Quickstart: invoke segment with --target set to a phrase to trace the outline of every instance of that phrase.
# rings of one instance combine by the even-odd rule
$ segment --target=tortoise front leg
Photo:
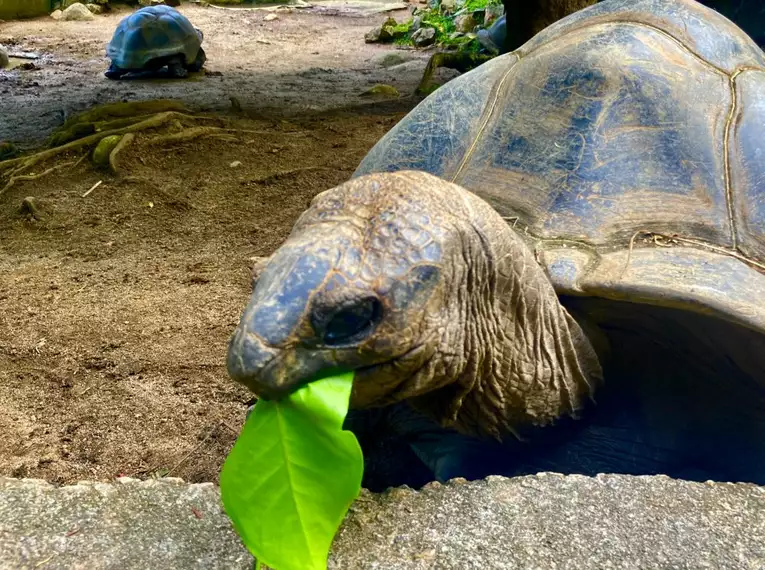
[[[445,67],[456,70],[462,73],[469,71],[492,59],[495,56],[484,54],[465,52],[438,52],[432,55],[424,71],[421,81],[415,92],[420,95],[428,94],[431,90],[429,86],[432,77],[438,68]]]
[[[180,57],[176,57],[167,62],[167,66],[170,78],[186,78],[188,75],[188,71]]]
[[[113,62],[105,73],[105,76],[110,79],[116,80],[121,78],[127,72],[117,67]]]

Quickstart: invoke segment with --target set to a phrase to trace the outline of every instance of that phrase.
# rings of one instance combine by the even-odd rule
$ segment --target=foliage
[[[501,0],[466,0],[464,4],[464,9],[469,12],[473,12],[483,10],[490,6],[501,6],[502,4]]]
[[[502,6],[501,0],[459,0],[453,8],[449,8],[439,0],[429,3],[428,8],[415,10],[413,18],[401,23],[396,23],[391,18],[385,28],[397,45],[412,45],[412,26],[416,18],[420,20],[420,27],[431,27],[436,31],[435,44],[442,47],[476,53],[482,49],[474,33],[457,33],[455,21],[458,16],[465,14],[472,14],[479,27],[486,27],[494,21],[488,20],[488,25],[484,26],[484,15],[487,7]]]
[[[422,25],[431,27],[436,30],[436,42],[443,45],[449,42],[449,36],[456,31],[455,25],[453,17],[442,15],[436,12],[429,11],[422,14]]]
[[[220,483],[222,498],[226,511],[243,541],[259,562],[278,570],[325,570],[332,540],[348,509],[359,493],[363,471],[363,456],[355,436],[342,428],[349,404],[353,372],[311,382],[281,401],[259,401],[246,423],[221,472]]]

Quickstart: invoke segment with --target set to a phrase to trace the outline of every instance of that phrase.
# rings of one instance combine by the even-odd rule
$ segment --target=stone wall
[[[456,480],[444,485],[432,483],[419,492],[400,487],[378,495],[364,491],[351,508],[333,544],[328,570],[484,570],[585,570],[653,568],[748,570],[765,569],[765,487],[743,484],[685,482],[664,477],[597,476],[542,474],[512,479],[496,477],[470,483]],[[127,479],[56,487],[41,480],[0,478],[0,570],[69,570],[76,568],[91,570],[183,569],[188,570],[252,570],[253,560],[240,542],[222,508],[217,487],[211,484],[188,484],[173,478],[142,481]]]

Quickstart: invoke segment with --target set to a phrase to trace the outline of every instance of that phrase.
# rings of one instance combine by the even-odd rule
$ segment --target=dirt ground
[[[183,9],[204,32],[210,70],[221,74],[183,81],[149,80],[114,82],[105,79],[103,49],[120,15],[101,16],[91,23],[64,23],[46,19],[1,24],[0,43],[45,54],[37,63],[39,70],[0,72],[0,137],[28,145],[42,138],[67,115],[98,103],[127,99],[180,98],[196,109],[230,109],[229,96],[237,97],[244,109],[231,119],[239,132],[226,140],[207,138],[158,148],[145,146],[141,135],[121,155],[120,176],[97,170],[86,160],[32,181],[18,182],[0,197],[0,475],[43,478],[59,484],[85,479],[105,480],[120,475],[144,477],[168,474],[192,481],[213,481],[242,424],[250,394],[227,378],[224,364],[226,344],[249,294],[249,278],[253,257],[268,255],[278,246],[313,195],[348,178],[368,149],[417,101],[411,100],[394,109],[369,103],[364,109],[338,110],[359,103],[359,93],[375,82],[392,83],[405,93],[414,91],[422,66],[391,72],[369,61],[386,48],[363,44],[363,33],[385,16],[349,18],[294,11],[264,23],[265,12],[240,13],[191,7]],[[38,221],[18,209],[26,196],[34,196],[43,211]],[[82,197],[99,179],[103,184]],[[336,109],[316,116],[308,111]]]
[[[99,16],[89,22],[61,22],[50,18],[0,23],[0,44],[12,51],[30,51],[43,56],[34,63],[38,69],[23,71],[0,71],[0,139],[26,143],[39,140],[68,116],[94,105],[113,101],[161,98],[176,98],[199,110],[231,110],[231,97],[235,97],[244,111],[292,114],[320,111],[370,103],[361,94],[376,83],[394,85],[402,95],[401,108],[412,107],[416,102],[411,96],[420,79],[430,51],[394,50],[412,60],[393,68],[385,68],[375,63],[375,57],[392,50],[392,46],[364,43],[364,34],[387,17],[407,18],[407,9],[365,16],[362,7],[366,4],[378,8],[380,4],[358,1],[344,10],[345,16],[324,15],[338,11],[336,1],[327,5],[319,4],[312,10],[277,11],[204,8],[185,4],[180,10],[205,34],[203,46],[207,55],[206,74],[181,82],[169,80],[124,80],[117,82],[106,79],[103,74],[108,66],[105,49],[120,19],[128,13],[127,8]],[[454,72],[443,70],[435,79],[444,80],[454,76]],[[264,19],[274,15],[278,18],[268,21]]]

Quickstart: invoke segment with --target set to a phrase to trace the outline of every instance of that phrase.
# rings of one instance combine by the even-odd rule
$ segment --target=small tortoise
[[[664,474],[691,480],[765,481],[765,54],[735,24],[692,0],[607,0],[557,22],[514,53],[499,57],[452,81],[423,101],[370,150],[350,181],[316,196],[285,242],[259,270],[252,295],[228,349],[229,374],[263,398],[279,398],[321,374],[337,370],[355,370],[352,408],[379,408],[390,429],[403,437],[439,479],[536,472]]]
[[[109,79],[120,79],[123,75],[133,72],[157,71],[167,66],[170,77],[185,78],[189,73],[201,70],[206,60],[206,55],[201,46],[204,34],[194,27],[188,19],[173,8],[165,5],[159,5],[142,8],[120,21],[106,52],[112,62],[105,74]]]

